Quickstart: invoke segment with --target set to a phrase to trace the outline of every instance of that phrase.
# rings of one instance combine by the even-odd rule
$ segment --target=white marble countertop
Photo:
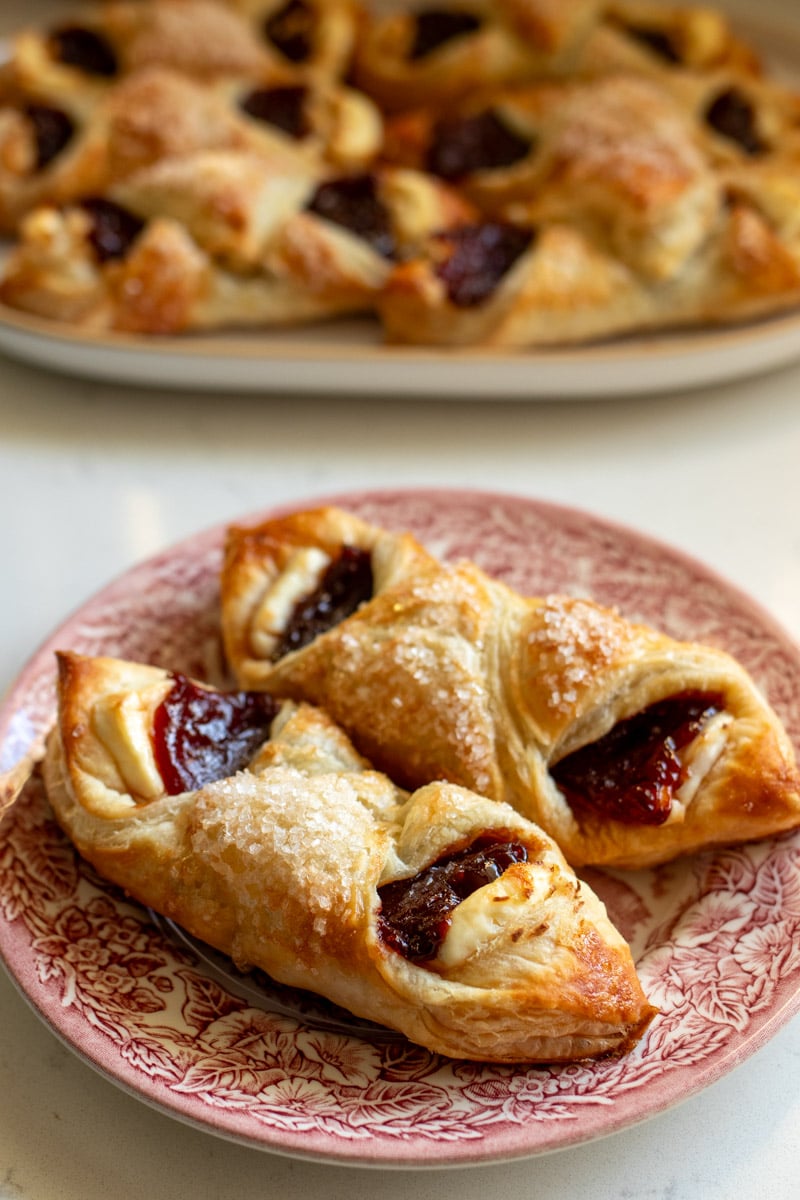
[[[0,357],[0,489],[5,517],[0,528],[0,696],[50,630],[112,576],[190,533],[258,509],[344,490],[381,487],[450,486],[499,490],[564,503],[640,529],[700,559],[754,597],[800,642],[800,365],[755,379],[691,393],[600,401],[504,402],[225,395],[150,390],[62,377]],[[338,1167],[290,1159],[237,1145],[181,1124],[133,1098],[99,1075],[54,1037],[0,970],[0,1200],[133,1200],[152,1195],[178,1200],[280,1196],[287,1200],[365,1200],[374,1196],[475,1200],[493,1195],[526,1200],[534,1194],[556,1200],[738,1200],[744,1195],[769,1194],[771,1200],[795,1200],[800,1193],[800,1016],[728,1076],[674,1109],[600,1141],[527,1161],[433,1172]]]

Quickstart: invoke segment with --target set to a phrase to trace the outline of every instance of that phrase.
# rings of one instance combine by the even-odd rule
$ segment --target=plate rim
[[[13,312],[0,304],[0,350],[15,360],[43,371],[106,383],[151,387],[169,391],[238,392],[249,394],[297,393],[457,401],[539,401],[610,400],[624,396],[655,397],[768,375],[800,359],[800,308],[796,307],[754,320],[707,327],[648,333],[572,347],[549,347],[527,350],[487,346],[450,348],[360,342],[348,330],[355,321],[322,323],[304,330],[244,330],[151,339],[115,332],[99,334],[65,328],[33,315]],[[309,335],[304,341],[292,339],[292,333]]]
[[[263,1138],[241,1133],[219,1120],[203,1119],[179,1107],[173,1096],[147,1094],[122,1074],[110,1070],[88,1046],[79,1044],[66,1031],[70,1021],[55,1022],[52,1014],[27,991],[12,965],[14,936],[0,929],[0,960],[18,992],[51,1031],[84,1062],[128,1094],[167,1115],[200,1130],[249,1147],[300,1159],[339,1165],[407,1169],[429,1169],[492,1164],[527,1159],[598,1140],[658,1116],[700,1092],[757,1052],[800,1008],[800,991],[782,987],[779,999],[759,1023],[757,1031],[743,1044],[737,1043],[726,1055],[695,1068],[691,1082],[636,1117],[611,1112],[605,1125],[588,1135],[576,1128],[553,1144],[525,1145],[519,1129],[494,1130],[476,1145],[452,1143],[433,1161],[422,1153],[397,1155],[398,1143],[371,1149],[362,1143],[303,1149],[295,1133],[267,1129]],[[464,488],[412,487],[359,489],[285,501],[200,529],[123,570],[79,604],[38,646],[0,701],[0,748],[4,743],[16,703],[60,637],[89,607],[108,600],[176,553],[190,560],[215,549],[228,526],[326,504],[371,503],[402,500],[433,504],[498,503],[525,508],[570,522],[587,522],[619,539],[640,544],[659,557],[663,554],[697,579],[722,587],[725,593],[790,654],[800,678],[800,646],[760,602],[695,556],[634,527],[572,505],[505,491]],[[331,1138],[318,1130],[314,1134],[322,1143]],[[155,1091],[165,1091],[155,1080]],[[486,1150],[487,1141],[498,1148]]]

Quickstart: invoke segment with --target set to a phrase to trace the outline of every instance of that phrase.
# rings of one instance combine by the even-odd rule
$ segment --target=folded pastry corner
[[[326,714],[309,706],[275,701],[263,694],[219,692],[162,669],[68,653],[59,656],[59,719],[44,762],[45,785],[57,818],[78,849],[104,877],[245,966],[258,966],[282,983],[314,991],[358,1015],[397,1030],[431,1051],[458,1058],[512,1063],[574,1060],[624,1053],[638,1041],[655,1013],[639,984],[630,950],[592,891],[577,878],[552,840],[512,809],[448,783],[432,783],[409,796],[365,761]]]
[[[793,747],[779,719],[744,668],[723,650],[674,639],[588,600],[559,596],[527,599],[467,562],[443,565],[426,553],[401,554],[408,536],[346,524],[350,518],[327,510],[278,518],[250,531],[232,531],[222,575],[222,624],[229,661],[241,685],[324,706],[374,764],[407,788],[442,778],[510,804],[553,836],[572,865],[650,866],[701,849],[774,835],[800,826],[800,782]],[[356,591],[340,578],[336,603],[329,603],[332,584],[353,551],[352,537],[362,558],[362,586]],[[369,568],[389,561],[395,568],[386,575]],[[338,527],[342,531],[338,551],[330,536]]]

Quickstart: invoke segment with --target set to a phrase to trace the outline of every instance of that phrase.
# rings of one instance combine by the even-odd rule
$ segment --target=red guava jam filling
[[[264,34],[283,55],[292,62],[303,62],[311,56],[312,46],[313,15],[308,5],[299,0],[291,0],[288,4],[268,18],[264,24]]]
[[[308,205],[308,211],[347,229],[364,239],[375,252],[386,258],[393,258],[396,247],[389,214],[378,193],[377,182],[374,176],[369,173],[330,181],[322,184],[318,187]]]
[[[709,104],[705,113],[705,119],[708,125],[723,136],[737,144],[745,153],[752,157],[765,153],[768,148],[758,131],[755,108],[747,96],[737,88],[731,87],[719,93]]]
[[[408,56],[412,60],[423,58],[455,38],[478,30],[481,25],[480,19],[474,14],[465,12],[442,10],[430,10],[417,13],[415,34]]]
[[[497,113],[490,109],[473,116],[444,119],[437,124],[427,156],[427,167],[434,174],[451,181],[457,181],[473,172],[503,168],[518,162],[528,154],[532,146],[532,141],[519,135],[507,125]]]
[[[152,740],[156,762],[168,795],[174,795],[193,790],[231,775],[246,766],[258,748],[268,739],[270,727],[278,709],[278,702],[267,694],[242,692],[224,693],[201,688],[183,675],[174,674],[172,688],[155,712]]]
[[[92,30],[79,26],[63,26],[52,30],[49,40],[53,57],[63,64],[75,67],[89,74],[104,77],[113,77],[118,72],[118,61],[113,47],[103,36]]]
[[[275,661],[294,650],[301,648],[354,613],[362,604],[372,598],[374,585],[370,552],[355,547],[343,546],[337,557],[331,562],[316,587],[297,603],[273,655]]]
[[[242,110],[255,119],[280,129],[296,140],[300,140],[310,132],[306,114],[306,106],[309,90],[303,86],[288,86],[284,87],[258,88],[253,90],[240,102]]]
[[[87,197],[80,202],[81,206],[89,215],[91,222],[88,238],[97,259],[101,263],[124,257],[143,229],[145,222],[123,207],[102,197]]]
[[[655,704],[616,725],[602,738],[568,755],[551,770],[552,777],[574,810],[610,818],[631,825],[660,825],[669,817],[674,796],[685,779],[685,772],[679,756],[682,749],[692,742],[708,721],[724,707],[723,697],[717,694],[689,691]]]
[[[489,832],[480,836],[465,849],[442,858],[412,878],[395,881],[378,888],[381,905],[379,916],[379,932],[382,939],[390,948],[412,962],[425,962],[434,958],[450,926],[452,910],[475,891],[499,878],[511,864],[528,861],[527,847],[511,840],[503,832]]]
[[[73,122],[65,111],[45,105],[31,103],[25,109],[25,115],[32,124],[36,148],[36,170],[42,170],[59,155],[72,139],[75,129]]]
[[[535,237],[535,232],[500,222],[489,222],[464,226],[434,238],[447,252],[441,261],[435,264],[435,273],[446,285],[449,302],[458,307],[465,308],[477,306],[489,299],[504,276],[532,244]]]

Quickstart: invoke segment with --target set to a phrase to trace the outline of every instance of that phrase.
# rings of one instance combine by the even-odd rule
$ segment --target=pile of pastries
[[[643,331],[754,319],[800,303],[800,100],[763,71],[755,52],[720,11],[648,0],[444,0],[437,7],[324,0],[88,0],[45,28],[26,28],[11,38],[0,72],[0,229],[13,243],[0,283],[4,305],[87,330],[153,335],[236,328],[270,329],[365,313],[395,342],[432,345],[525,347],[573,344]]]
[[[468,562],[442,564],[409,533],[392,533],[337,508],[320,508],[228,530],[220,584],[220,627],[234,690],[223,691],[159,666],[59,653],[58,714],[42,767],[54,814],[81,854],[106,878],[244,965],[257,965],[281,983],[313,990],[360,1016],[390,1026],[429,1050],[456,1058],[510,1063],[568,1061],[622,1054],[636,1045],[657,1013],[643,990],[630,949],[594,892],[575,872],[583,865],[624,869],[667,863],[680,855],[784,833],[800,826],[800,778],[788,734],[743,667],[717,648],[677,641],[590,601],[560,596],[525,598]]]

